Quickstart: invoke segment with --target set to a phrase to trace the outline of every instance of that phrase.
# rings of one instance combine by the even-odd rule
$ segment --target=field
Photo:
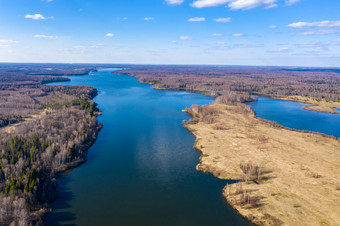
[[[227,201],[243,215],[256,224],[265,225],[338,225],[340,221],[340,170],[340,140],[320,134],[297,131],[285,128],[277,124],[256,118],[253,111],[247,106],[242,104],[230,105],[215,103],[209,106],[199,107],[195,106],[187,111],[195,117],[185,125],[196,137],[195,148],[203,153],[196,169],[214,174],[218,178],[225,179],[240,180],[240,182],[225,187],[223,193]]]

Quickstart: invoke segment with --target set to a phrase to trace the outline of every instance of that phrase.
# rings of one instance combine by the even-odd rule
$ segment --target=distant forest
[[[127,70],[123,70],[116,73],[129,74],[137,78],[140,82],[153,84],[155,88],[174,90],[185,90],[191,92],[196,92],[206,94],[213,96],[221,96],[231,91],[241,93],[252,93],[266,95],[274,97],[283,97],[295,95],[303,96],[328,101],[340,101],[340,69],[332,68],[307,68],[285,67],[266,67],[244,66],[154,66],[132,66]]]

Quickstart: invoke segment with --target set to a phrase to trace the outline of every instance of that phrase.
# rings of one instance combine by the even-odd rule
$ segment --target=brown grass
[[[250,159],[253,164],[259,166],[261,173],[260,179],[241,183],[241,191],[238,184],[225,186],[224,195],[228,202],[242,214],[256,224],[265,225],[339,225],[340,219],[340,141],[328,136],[291,130],[278,126],[274,126],[269,122],[256,118],[252,112],[240,111],[239,106],[232,106],[214,103],[208,107],[215,109],[213,123],[206,123],[201,120],[197,123],[184,125],[196,135],[195,147],[203,153],[196,168],[205,172],[212,172],[217,178],[225,179],[242,180],[245,174],[240,167],[240,162],[247,163]]]
[[[322,112],[333,113],[340,113],[340,111],[335,110],[334,108],[340,108],[340,102],[331,101],[327,101],[323,99],[314,99],[309,97],[295,96],[289,96],[287,97],[279,98],[279,99],[305,103],[309,105],[307,105],[303,106],[304,109],[309,110]]]
[[[15,132],[16,128],[21,125],[26,124],[32,121],[38,120],[45,116],[46,116],[46,114],[54,112],[53,110],[49,109],[45,109],[40,112],[41,113],[35,114],[33,114],[28,117],[24,119],[24,121],[6,126],[2,128],[0,128],[0,133],[11,133]]]

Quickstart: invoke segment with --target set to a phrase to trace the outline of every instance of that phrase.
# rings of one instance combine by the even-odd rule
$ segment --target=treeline
[[[9,134],[5,133],[0,135],[0,192],[1,190],[0,203],[5,203],[0,206],[0,222],[5,224],[14,221],[18,222],[23,221],[26,217],[25,210],[27,213],[38,210],[55,198],[55,174],[69,164],[78,161],[83,162],[86,158],[88,146],[93,143],[101,126],[98,123],[95,116],[92,116],[84,110],[73,108],[66,108],[62,110],[48,114],[44,117],[38,120],[23,124],[17,127],[14,133]],[[15,200],[20,200],[23,199],[24,204],[19,212],[24,215],[21,217],[15,215]]]
[[[273,96],[282,96],[297,95],[311,97],[317,99],[324,99],[330,101],[340,101],[340,72],[332,70],[323,70],[313,69],[299,70],[299,68],[290,68],[272,67],[255,67],[227,66],[132,66],[127,70],[123,70],[117,73],[125,74],[129,74],[137,78],[140,82],[153,84],[155,88],[175,90],[185,90],[191,92],[197,92],[214,96],[224,95],[228,91],[254,93]]]
[[[97,95],[97,90],[91,87],[81,86],[46,86],[42,84],[46,82],[65,80],[56,76],[35,75],[40,71],[34,65],[32,70],[27,67],[17,69],[7,68],[0,64],[0,220],[0,225],[34,225],[43,223],[41,218],[47,207],[56,197],[56,184],[55,180],[57,173],[77,165],[86,160],[88,148],[93,144],[102,125],[98,123],[96,117],[98,110],[92,99]],[[48,67],[49,74],[56,74],[69,71],[66,66],[55,70]],[[1,128],[18,122],[14,129],[8,132]],[[83,73],[83,69],[79,68],[75,73]]]
[[[90,112],[96,110],[95,105],[91,99],[97,95],[97,91],[95,88],[83,86],[46,86],[40,85],[35,87],[13,87],[0,90],[0,128],[7,125],[19,122],[32,115],[33,114],[38,114],[41,110],[46,108],[53,109],[60,109],[64,106],[71,103],[74,99],[81,99],[87,103],[89,108],[94,108]]]

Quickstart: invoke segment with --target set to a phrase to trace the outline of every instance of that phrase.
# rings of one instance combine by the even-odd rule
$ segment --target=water
[[[72,82],[56,83],[56,85],[89,85],[95,87],[99,90],[99,94],[94,100],[103,113],[98,119],[104,126],[100,133],[96,142],[89,151],[88,161],[84,164],[59,178],[58,183],[60,194],[56,202],[52,204],[53,212],[46,215],[45,222],[49,225],[219,225],[251,225],[226,204],[222,194],[222,189],[225,185],[226,181],[216,179],[211,175],[196,171],[195,167],[199,160],[199,154],[192,148],[195,138],[181,126],[182,120],[188,120],[189,116],[181,110],[194,104],[207,104],[214,101],[210,98],[202,95],[183,92],[176,92],[153,90],[150,85],[138,83],[136,79],[129,76],[112,74],[110,69],[83,76],[70,77]]]
[[[301,107],[306,104],[300,103],[280,100],[263,97],[259,96],[257,101],[247,103],[255,110],[257,117],[265,119],[276,122],[284,126],[291,128],[310,131],[319,132],[337,137],[340,137],[340,114],[336,114],[326,113],[319,112],[306,110]]]

